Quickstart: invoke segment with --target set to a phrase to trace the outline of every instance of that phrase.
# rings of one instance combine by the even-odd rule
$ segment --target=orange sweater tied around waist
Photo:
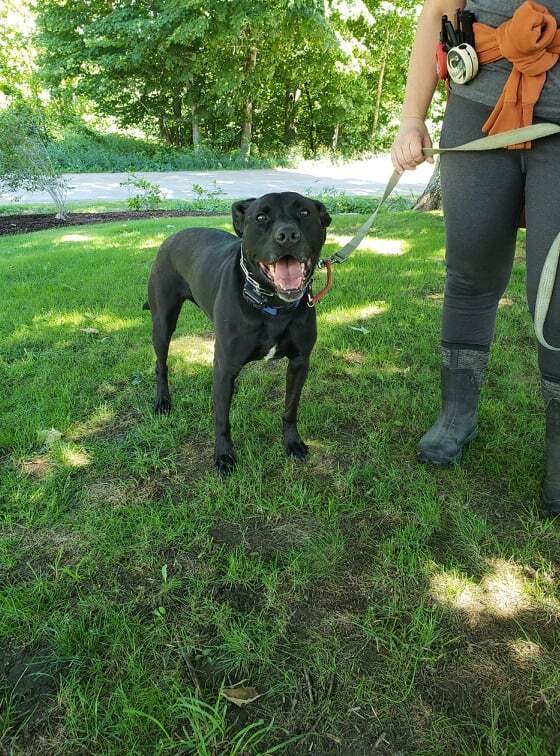
[[[545,7],[531,0],[527,0],[514,12],[513,17],[496,28],[477,22],[473,24],[477,53],[481,64],[489,63],[505,57],[514,65],[495,107],[482,129],[488,135],[530,125],[533,120],[533,110],[545,83],[546,72],[556,64],[560,56],[560,33],[556,19]],[[531,142],[513,145],[510,149],[530,149]]]

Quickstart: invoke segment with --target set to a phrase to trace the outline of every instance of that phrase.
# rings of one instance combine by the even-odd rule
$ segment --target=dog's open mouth
[[[268,265],[262,262],[258,263],[260,268],[267,278],[273,283],[276,288],[285,292],[292,292],[301,290],[311,267],[311,261],[301,262],[291,255],[287,255]]]

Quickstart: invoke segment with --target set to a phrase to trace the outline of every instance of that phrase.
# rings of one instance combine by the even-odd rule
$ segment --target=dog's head
[[[331,219],[324,204],[293,192],[267,194],[257,199],[254,198],[234,203],[232,207],[233,225],[238,236],[242,237],[244,254],[259,282],[275,289],[277,296],[285,301],[294,301],[301,297],[305,284],[318,262]]]

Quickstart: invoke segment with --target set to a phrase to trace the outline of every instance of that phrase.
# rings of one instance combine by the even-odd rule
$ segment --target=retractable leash
[[[514,145],[547,137],[560,133],[560,125],[549,123],[540,123],[484,137],[455,147],[422,148],[425,156],[454,152],[474,152],[501,149]],[[560,232],[550,247],[540,278],[536,301],[534,322],[537,339],[545,348],[555,351],[560,351],[560,347],[554,347],[548,344],[544,336],[544,329],[551,301],[560,262]],[[360,227],[352,239],[331,257],[320,261],[318,268],[327,267],[329,274],[331,265],[345,262],[361,243],[371,228],[379,212],[400,180],[400,174],[394,171],[375,210]]]
[[[476,52],[473,28],[474,16],[471,12],[458,9],[456,15],[455,27],[446,15],[442,16],[442,24],[440,34],[440,40],[436,47],[436,66],[439,79],[444,80],[450,79],[457,84],[466,84],[477,76],[479,66],[478,57]]]

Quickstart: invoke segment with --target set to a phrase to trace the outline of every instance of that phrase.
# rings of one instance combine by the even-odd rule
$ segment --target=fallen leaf
[[[84,328],[80,328],[79,330],[84,333],[93,335],[97,335],[99,334],[99,330],[95,328],[91,327],[88,327]]]
[[[261,694],[258,694],[256,688],[252,687],[245,687],[240,684],[236,686],[227,688],[223,688],[221,692],[225,699],[240,707],[242,707],[259,699]]]
[[[59,430],[52,428],[48,430],[42,430],[38,431],[38,435],[39,441],[43,442],[45,446],[49,447],[56,443],[57,441],[61,439],[63,434]]]
[[[350,326],[351,329],[365,334],[369,333],[369,329],[366,328],[362,326]]]

